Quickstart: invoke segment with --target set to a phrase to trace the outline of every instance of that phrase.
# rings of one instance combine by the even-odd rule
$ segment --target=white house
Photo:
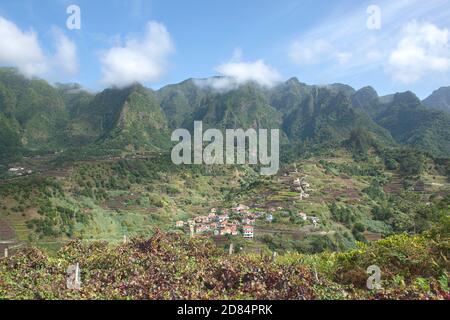
[[[306,221],[308,219],[308,215],[307,217],[306,213],[300,212],[299,215],[301,219],[302,217],[303,221]]]
[[[243,234],[244,238],[252,238],[254,237],[253,226],[247,225],[243,227]]]
[[[183,228],[184,226],[184,222],[180,220],[181,221],[177,221],[176,223],[176,227],[179,228]]]

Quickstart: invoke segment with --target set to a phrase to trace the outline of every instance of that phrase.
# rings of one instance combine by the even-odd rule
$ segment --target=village
[[[255,234],[255,225],[257,220],[264,221],[271,224],[274,219],[273,213],[274,213],[278,210],[283,210],[283,208],[269,208],[267,213],[265,212],[251,210],[248,206],[241,204],[229,210],[225,209],[219,211],[215,208],[211,209],[209,214],[195,217],[186,221],[180,220],[175,223],[176,228],[182,229],[189,232],[192,236],[202,234],[210,234],[216,236],[236,236],[242,234],[243,238],[248,239],[254,238]],[[305,212],[300,212],[296,214],[304,221],[310,221],[317,229],[320,219],[313,216],[308,216]]]
[[[176,228],[185,230],[192,236],[202,234],[210,234],[216,236],[236,236],[242,234],[243,238],[248,239],[253,239],[255,235],[255,225],[257,220],[267,223],[272,223],[274,219],[274,213],[283,211],[284,207],[271,207],[263,209],[259,208],[252,208],[243,204],[239,204],[230,209],[220,209],[212,208],[208,215],[201,215],[186,221],[180,220],[175,223]],[[307,175],[300,178],[294,177],[289,183],[291,190],[299,193],[298,200],[308,199],[312,190],[309,183],[306,181]],[[297,216],[306,222],[309,221],[317,229],[320,221],[319,217],[309,216],[303,212],[298,212]],[[299,173],[296,166],[294,164],[294,171],[285,173],[285,177],[292,176],[297,176]]]
[[[281,207],[275,208],[271,207],[265,210],[250,207],[244,204],[240,204],[230,209],[220,209],[212,208],[208,215],[201,215],[186,221],[180,220],[176,222],[176,228],[182,229],[189,232],[191,236],[202,234],[211,234],[215,236],[236,236],[240,234],[246,239],[253,239],[255,235],[255,224],[257,220],[271,223],[274,219],[273,213],[285,209]],[[308,199],[311,189],[305,178],[297,178],[291,181],[291,189],[299,193],[299,200]],[[318,217],[310,216],[303,212],[298,212],[297,214],[304,222],[309,221],[317,228],[320,220]]]
[[[245,205],[241,204],[229,210],[228,209],[218,210],[215,208],[211,209],[208,215],[199,216],[188,220],[185,222],[180,220],[176,222],[176,228],[189,228],[190,234],[204,234],[209,233],[214,235],[228,236],[226,235],[235,236],[242,233],[244,238],[250,239],[254,237],[254,227],[256,219],[266,218],[268,222],[272,222],[273,216],[270,214],[267,215],[260,212],[249,212],[250,208]]]
[[[25,167],[11,167],[13,168],[9,168],[8,172],[12,175],[17,176],[21,176],[30,175],[34,172],[32,170],[24,168]]]

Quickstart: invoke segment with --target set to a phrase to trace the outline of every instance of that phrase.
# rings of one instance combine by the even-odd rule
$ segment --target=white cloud
[[[252,81],[264,86],[273,86],[277,82],[281,80],[281,76],[275,69],[268,65],[262,60],[258,60],[254,62],[232,62],[223,64],[219,66],[214,69],[222,75],[233,79],[240,84]]]
[[[110,49],[101,56],[103,78],[102,80],[105,84],[114,86],[123,87],[138,82],[153,82],[158,80],[166,73],[168,66],[168,56],[174,52],[174,45],[169,33],[164,25],[158,22],[150,21],[147,25],[145,34],[141,39],[137,38],[129,38],[126,42],[124,46],[117,46]]]
[[[306,41],[302,42],[297,40],[292,43],[289,51],[289,55],[293,62],[299,65],[307,65],[316,64],[324,61],[330,59],[331,51],[332,47],[326,40],[322,39],[315,39],[311,41]]]
[[[242,57],[242,51],[239,49],[235,49],[233,55],[232,59],[228,62],[220,65],[215,68],[215,71],[219,73],[221,77],[217,77],[201,80],[196,80],[197,85],[210,87],[217,90],[224,91],[236,88],[243,84],[250,82],[254,82],[262,86],[271,87],[278,83],[282,78],[278,71],[269,65],[266,64],[262,59],[252,62],[245,62],[241,61]]]
[[[302,42],[297,40],[292,43],[289,50],[289,56],[294,63],[301,66],[313,65],[330,62],[336,62],[340,65],[344,65],[348,63],[353,56],[352,52],[345,51],[341,51],[325,39],[314,39],[314,40]]]
[[[75,44],[67,38],[61,30],[55,28],[54,32],[56,40],[56,52],[54,56],[53,62],[54,68],[60,68],[64,73],[68,75],[72,75],[77,74],[78,70],[77,49]]]
[[[388,70],[394,79],[404,83],[411,83],[415,82],[427,74],[433,72],[443,73],[450,70],[450,54],[449,29],[441,29],[435,25],[430,23],[419,23],[414,21],[406,25],[403,31],[403,36],[398,43],[397,47],[389,56]]]
[[[12,22],[0,16],[0,65],[7,66],[17,67],[19,71],[28,77],[37,76],[55,78],[67,75],[74,75],[78,70],[76,48],[75,44],[67,38],[61,30],[54,28],[54,32],[56,47],[56,51],[54,55],[46,55],[40,45],[37,34],[32,31],[25,32],[21,30]]]
[[[377,30],[371,30],[366,27],[367,20],[370,16],[366,11],[369,2],[364,2],[346,7],[342,7],[324,17],[322,22],[292,39],[286,46],[286,52],[291,62],[301,68],[304,74],[310,77],[304,80],[312,82],[345,82],[349,79],[361,79],[368,76],[373,77],[383,75],[393,79],[393,85],[402,85],[406,81],[417,80],[432,72],[448,71],[446,53],[449,45],[441,40],[446,38],[445,30],[435,26],[449,26],[450,8],[447,0],[422,1],[418,0],[402,0],[394,1],[380,0],[376,3],[381,9],[381,28]],[[429,23],[417,24],[410,24],[415,20],[427,21]]]
[[[38,41],[37,36],[33,31],[23,32],[13,23],[0,16],[0,64],[6,66],[16,66],[21,72],[27,76],[32,76],[46,73],[48,68],[46,58],[43,53]]]
[[[349,52],[340,52],[336,53],[336,58],[338,62],[340,65],[344,65],[348,63],[351,59],[353,55]]]

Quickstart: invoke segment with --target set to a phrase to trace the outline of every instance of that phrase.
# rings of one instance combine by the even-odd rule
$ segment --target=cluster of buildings
[[[13,167],[8,170],[10,174],[15,174],[13,175],[20,176],[29,175],[33,173],[33,171],[32,170],[28,170],[22,167]]]
[[[250,207],[243,205],[238,205],[237,207],[233,208],[231,213],[226,209],[222,210],[221,213],[217,213],[217,209],[213,208],[208,215],[200,216],[190,219],[186,222],[180,220],[176,222],[176,228],[182,228],[189,227],[191,234],[196,234],[211,233],[215,235],[220,235],[224,236],[226,235],[237,236],[241,231],[244,238],[254,238],[254,226],[256,219],[261,218],[263,214],[259,213],[253,213],[249,212]]]
[[[294,191],[299,192],[299,196],[300,200],[306,199],[310,197],[309,191],[310,192],[311,191],[310,184],[307,182],[306,181],[307,176],[304,177],[295,179],[294,180],[292,183],[291,189]]]
[[[176,227],[182,229],[189,230],[191,235],[198,234],[205,234],[209,233],[216,236],[224,236],[228,235],[235,236],[242,234],[244,238],[250,239],[254,237],[254,226],[257,219],[265,219],[265,221],[270,223],[274,220],[272,214],[284,208],[269,208],[267,213],[257,212],[250,212],[248,206],[240,204],[229,211],[228,209],[224,209],[219,212],[214,207],[209,214],[195,217],[186,221],[180,220],[176,222]],[[303,212],[299,212],[297,215],[305,221],[310,221],[316,227],[318,226],[320,219],[314,216],[309,216]]]
[[[313,216],[309,216],[305,213],[303,212],[298,213],[298,215],[304,220],[302,221],[306,221],[310,220],[313,224],[316,228],[317,227],[320,220],[318,217]]]
[[[292,175],[296,177],[291,181],[290,186],[291,190],[299,193],[299,199],[302,200],[306,199],[310,197],[310,192],[313,191],[311,188],[310,184],[306,181],[307,177],[308,176],[304,176],[300,178],[298,178],[299,172],[297,168],[296,164],[294,164],[294,171],[290,172],[285,172],[283,176],[288,177]]]

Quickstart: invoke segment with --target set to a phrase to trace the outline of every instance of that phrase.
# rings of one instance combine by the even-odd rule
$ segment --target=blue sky
[[[0,65],[16,66],[28,76],[39,76],[53,82],[78,82],[89,89],[98,90],[111,85],[123,86],[133,81],[139,81],[152,88],[182,81],[188,78],[202,78],[217,75],[227,75],[235,85],[252,79],[268,86],[294,76],[308,84],[346,83],[358,88],[371,84],[381,94],[411,90],[423,98],[439,87],[450,85],[450,0],[343,1],[308,1],[226,0],[157,1],[143,0],[82,0],[76,1],[54,0],[42,1],[16,0],[0,2]],[[81,10],[81,30],[69,30],[66,26],[67,15],[66,10],[69,5],[78,5]],[[381,11],[379,29],[376,23],[376,12],[366,9],[375,4]],[[207,83],[214,86],[227,86],[231,83]]]

